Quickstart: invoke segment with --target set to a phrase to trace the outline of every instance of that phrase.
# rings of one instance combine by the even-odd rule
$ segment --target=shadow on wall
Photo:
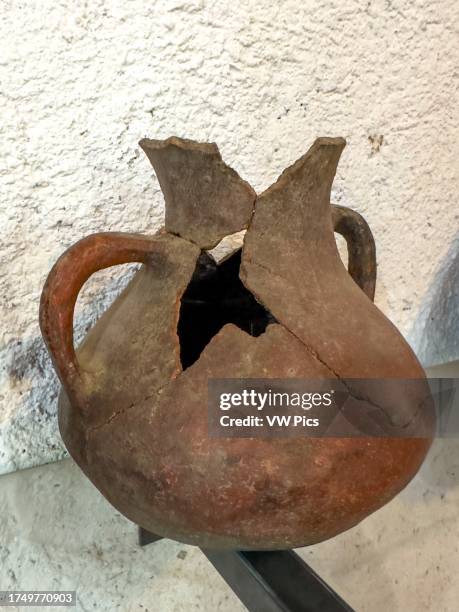
[[[60,460],[67,455],[58,431],[57,416],[57,400],[60,386],[39,330],[37,312],[37,322],[36,331],[32,337],[14,338],[0,351],[1,374],[0,409],[0,474]],[[97,273],[88,283],[83,290],[75,318],[75,342],[77,346],[88,330],[123,289],[138,265],[126,266],[107,279],[110,273]]]
[[[35,465],[60,459],[66,454],[57,429],[57,423],[55,418],[58,392],[58,380],[53,371],[42,337],[38,336],[28,339],[15,338],[4,347],[2,360],[3,366],[2,402],[0,416],[0,474]]]
[[[453,242],[436,275],[427,293],[420,311],[409,334],[409,340],[424,367],[445,363],[459,359],[459,233]]]

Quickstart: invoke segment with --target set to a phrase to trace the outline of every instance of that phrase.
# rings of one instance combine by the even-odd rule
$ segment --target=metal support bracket
[[[352,608],[303,561],[296,553],[290,550],[276,551],[220,551],[200,549],[250,612],[353,612]],[[144,546],[161,539],[161,537],[139,528],[139,544]]]

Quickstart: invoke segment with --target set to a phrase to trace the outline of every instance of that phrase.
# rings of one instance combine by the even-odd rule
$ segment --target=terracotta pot
[[[74,245],[57,261],[47,280],[42,297],[40,319],[42,332],[63,386],[59,404],[59,426],[68,451],[105,497],[129,519],[157,534],[204,547],[250,549],[292,548],[319,542],[349,528],[387,502],[406,485],[418,469],[431,443],[430,437],[328,438],[263,439],[253,438],[209,438],[207,428],[207,383],[209,378],[255,378],[424,379],[423,369],[398,331],[373,304],[376,270],[374,242],[367,224],[355,211],[329,204],[331,187],[344,140],[322,138],[260,196],[222,161],[216,146],[171,138],[165,141],[144,140],[140,143],[154,167],[166,201],[166,228],[154,236],[113,233],[93,234]],[[73,312],[79,289],[96,270],[128,262],[144,263],[128,286],[94,326],[76,352],[73,346]],[[433,427],[430,408],[419,409],[417,398],[402,398],[402,405],[372,406],[390,415],[402,415],[398,427],[421,421]],[[247,227],[243,249],[219,265],[205,252],[225,236]],[[337,252],[334,231],[344,234],[349,250],[349,270],[345,269]]]

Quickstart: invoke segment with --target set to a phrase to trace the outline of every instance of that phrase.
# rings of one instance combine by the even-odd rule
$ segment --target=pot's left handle
[[[42,293],[40,307],[40,328],[59,377],[68,394],[79,400],[84,399],[84,375],[76,357],[73,341],[73,318],[75,305],[80,289],[92,274],[99,270],[119,264],[134,262],[144,263],[155,248],[155,241],[142,235],[123,233],[108,232],[90,235],[74,244],[58,259],[48,276]]]

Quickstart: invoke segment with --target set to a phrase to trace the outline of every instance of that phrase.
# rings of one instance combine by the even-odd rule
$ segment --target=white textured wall
[[[242,0],[231,1],[141,0],[103,1],[43,0],[39,2],[3,0],[0,7],[1,180],[0,346],[1,352],[0,473],[59,458],[62,454],[55,418],[57,384],[41,342],[37,322],[38,299],[47,271],[62,250],[87,233],[103,230],[155,231],[162,223],[163,205],[157,182],[136,142],[142,137],[166,137],[173,134],[218,143],[224,158],[260,191],[269,185],[286,165],[303,153],[317,135],[342,135],[349,141],[336,180],[335,200],[366,215],[377,240],[379,268],[378,304],[416,344],[419,339],[414,325],[429,298],[436,273],[444,264],[459,228],[457,199],[459,146],[458,121],[459,7],[455,0],[302,1]],[[112,296],[126,272],[118,270],[99,275],[83,293],[76,326],[82,331]]]

